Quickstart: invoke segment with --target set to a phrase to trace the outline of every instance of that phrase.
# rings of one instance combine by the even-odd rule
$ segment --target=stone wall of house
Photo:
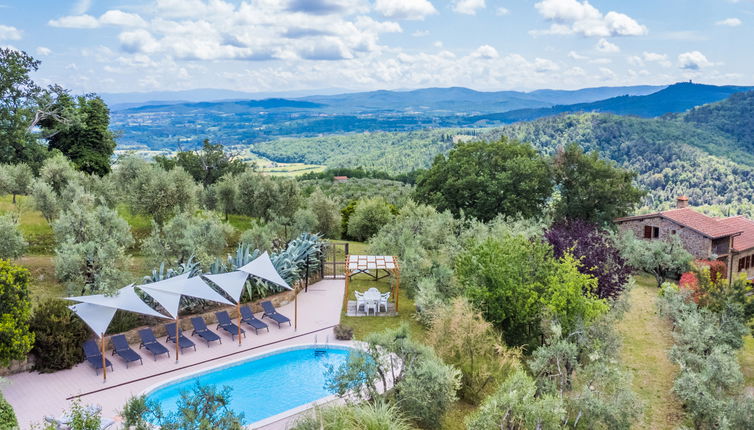
[[[749,250],[740,254],[736,254],[733,258],[733,262],[732,269],[733,279],[737,278],[741,273],[746,274],[747,278],[754,278],[754,264],[748,269],[743,269],[739,272],[738,269],[739,260],[740,260],[748,256],[754,257],[754,250]]]
[[[711,240],[692,230],[679,225],[671,221],[661,217],[654,217],[638,220],[623,221],[618,224],[618,228],[622,231],[633,231],[637,238],[644,239],[644,226],[659,227],[659,239],[666,239],[673,234],[673,230],[678,235],[683,243],[686,250],[698,259],[706,259],[710,258],[712,242]]]

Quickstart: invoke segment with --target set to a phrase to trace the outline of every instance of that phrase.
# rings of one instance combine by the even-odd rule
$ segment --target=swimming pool
[[[328,348],[325,354],[317,354],[313,345],[275,353],[199,373],[173,382],[169,382],[147,393],[147,398],[158,402],[166,413],[175,411],[182,390],[191,390],[196,383],[216,385],[219,389],[225,385],[232,387],[230,408],[235,411],[244,413],[244,423],[250,424],[331,395],[324,387],[325,380],[324,373],[328,365],[337,366],[346,361],[350,349]]]

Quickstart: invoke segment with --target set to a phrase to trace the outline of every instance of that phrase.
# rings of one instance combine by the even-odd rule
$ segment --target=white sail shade
[[[139,288],[152,297],[163,306],[170,315],[177,319],[181,295],[208,300],[230,305],[234,304],[214,290],[198,276],[192,278],[188,278],[188,274],[184,274],[164,280],[139,286]]]
[[[292,289],[276,270],[267,252],[266,251],[255,259],[238,269],[239,270],[254,276],[273,283],[287,289],[292,290]]]
[[[117,309],[163,318],[167,317],[153,309],[145,303],[142,300],[135,292],[133,284],[120,289],[114,296],[107,296],[100,294],[96,295],[69,297],[65,299],[110,308]]]
[[[68,307],[75,313],[94,331],[97,336],[101,337],[106,331],[117,309],[115,308],[88,303],[79,303]]]
[[[236,303],[240,303],[240,298],[242,294],[244,285],[249,275],[249,274],[240,270],[226,273],[202,275],[215,284],[228,294]]]

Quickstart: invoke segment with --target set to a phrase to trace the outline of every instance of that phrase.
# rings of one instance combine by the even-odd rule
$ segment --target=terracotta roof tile
[[[708,216],[698,212],[690,208],[682,208],[647,214],[621,218],[614,220],[617,222],[655,217],[662,217],[692,229],[712,239],[730,236],[741,232],[742,230],[732,225],[727,224],[713,217]]]
[[[754,247],[754,221],[748,219],[743,216],[737,216],[733,217],[725,218],[718,220],[722,223],[732,228],[742,231],[741,235],[734,237],[733,242],[733,249],[738,252],[746,250]]]

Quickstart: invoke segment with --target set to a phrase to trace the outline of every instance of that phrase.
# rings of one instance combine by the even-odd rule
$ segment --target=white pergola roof
[[[198,276],[190,278],[188,273],[160,281],[139,286],[139,288],[148,294],[161,304],[172,317],[177,318],[180,301],[181,296],[185,296],[203,299],[230,305],[234,304],[214,290]]]
[[[215,284],[228,294],[232,299],[239,303],[243,290],[244,285],[249,275],[249,274],[240,270],[226,273],[202,275]]]
[[[81,303],[69,306],[69,308],[81,318],[95,333],[99,337],[103,336],[107,329],[117,309],[88,303]]]
[[[383,256],[361,255],[349,255],[348,262],[348,268],[350,271],[367,270],[375,270],[379,269],[392,270],[398,268],[394,256]]]
[[[238,269],[238,270],[270,282],[290,290],[292,289],[276,270],[267,252],[266,251],[260,255],[260,256]]]

